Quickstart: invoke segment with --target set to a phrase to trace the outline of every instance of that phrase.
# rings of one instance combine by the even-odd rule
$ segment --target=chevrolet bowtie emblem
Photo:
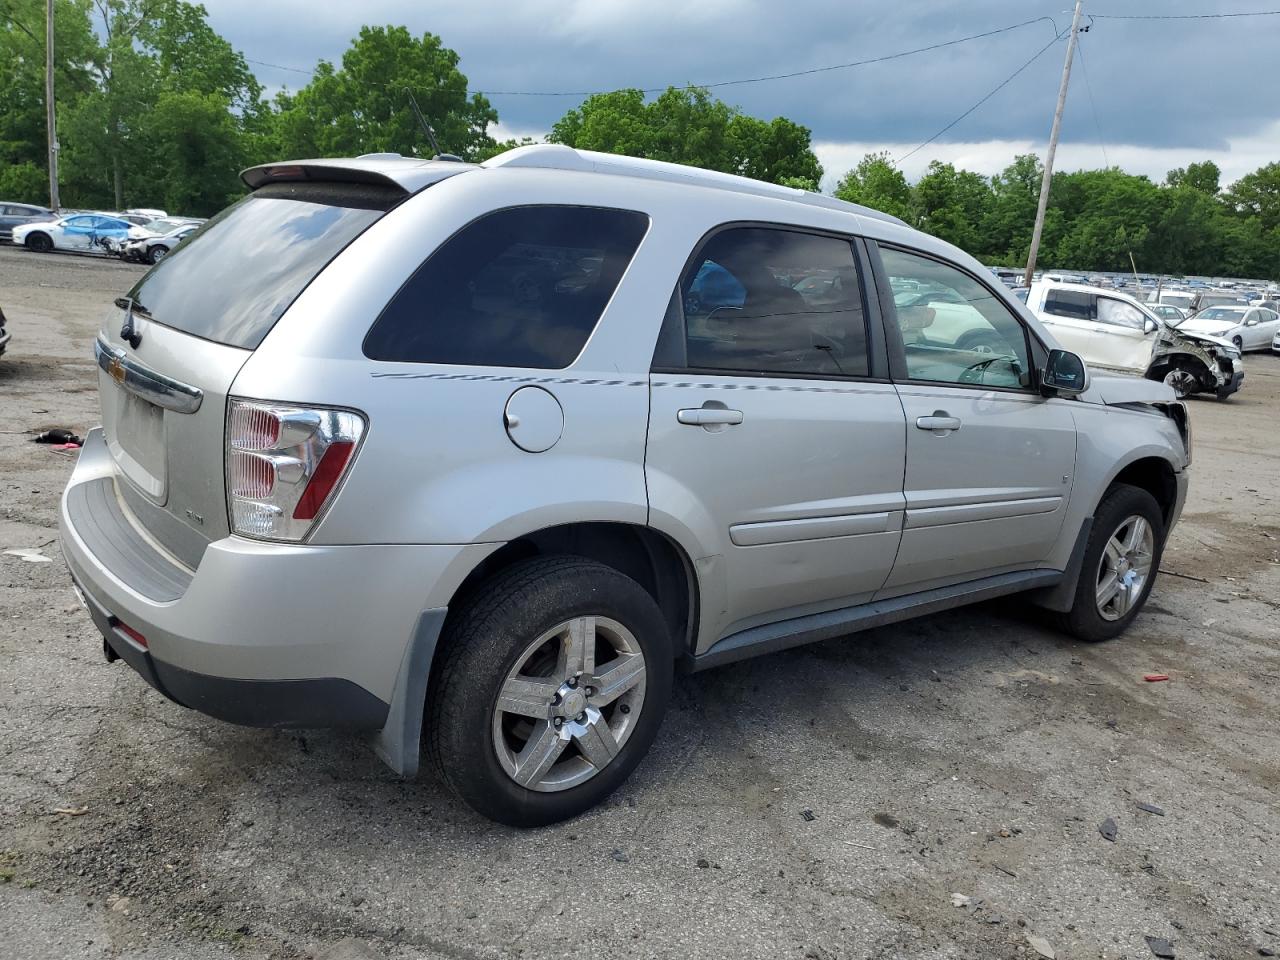
[[[123,384],[126,377],[126,371],[122,360],[118,357],[112,357],[108,366],[108,373],[117,384]]]

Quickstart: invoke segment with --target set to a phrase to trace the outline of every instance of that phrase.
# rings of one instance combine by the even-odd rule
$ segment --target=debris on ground
[[[628,855],[619,848],[614,848],[610,855],[613,860],[622,863],[627,863],[630,859]]]
[[[1113,818],[1108,817],[1098,827],[1099,832],[1103,838],[1111,842],[1115,842],[1118,834],[1118,828],[1116,823]]]
[[[807,822],[811,822],[817,819],[814,813],[811,809],[806,808],[801,811],[802,818]]]
[[[968,896],[957,892],[951,894],[951,901],[953,906],[961,908],[968,907],[971,902],[971,898]]]
[[[52,562],[50,558],[42,553],[39,548],[13,548],[4,551],[4,555],[17,557],[26,562],[37,563]]]
[[[64,815],[74,817],[84,816],[90,811],[87,805],[76,808],[66,807],[56,808],[50,812],[55,815]]]
[[[43,444],[65,445],[73,443],[79,446],[83,444],[83,439],[70,430],[63,428],[54,428],[45,431],[32,438],[32,442]]]
[[[1160,682],[1169,680],[1170,676],[1166,674],[1160,674],[1152,673],[1152,674],[1143,674],[1143,680],[1147,682]]]
[[[1136,801],[1135,804],[1138,809],[1144,812],[1158,816],[1163,817],[1165,813],[1164,809],[1154,804],[1143,801]]]
[[[1154,955],[1162,960],[1173,960],[1175,956],[1173,945],[1166,939],[1147,935],[1144,939]]]
[[[697,868],[702,869],[710,869],[710,861],[704,858],[699,858],[696,862]]]
[[[890,829],[898,829],[900,826],[900,821],[895,817],[887,813],[876,813],[872,818],[874,823],[883,827]]]
[[[1053,948],[1047,940],[1041,937],[1028,933],[1025,934],[1027,941],[1034,950],[1042,957],[1047,958],[1047,960],[1056,960],[1056,954]]]

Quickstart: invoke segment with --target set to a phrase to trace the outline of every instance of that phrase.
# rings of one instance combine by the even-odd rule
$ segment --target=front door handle
[[[677,419],[679,423],[687,425],[705,426],[718,425],[734,425],[741,424],[744,418],[742,411],[721,407],[683,408],[677,411]]]
[[[962,427],[961,419],[945,415],[943,411],[937,411],[934,415],[918,417],[915,422],[918,429],[929,431],[937,431],[942,432],[957,431]]]

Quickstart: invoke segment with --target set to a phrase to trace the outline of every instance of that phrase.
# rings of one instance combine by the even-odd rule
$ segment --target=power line
[[[1035,54],[984,96],[965,111],[933,135],[907,153],[893,161],[897,166],[943,135],[975,111],[1011,82],[1041,56],[1063,38],[1064,34],[1059,33],[1047,44],[1038,50]]]
[[[1089,14],[1089,19],[1132,20],[1203,20],[1274,16],[1280,15],[1280,10],[1237,12],[1202,14],[1162,15],[1123,15]]]
[[[1077,43],[1076,54],[1079,59],[1093,118],[1098,135],[1100,148],[1107,168],[1111,167],[1100,122],[1085,60],[1082,43]]]
[[[1043,21],[1049,23],[1058,34],[1056,22],[1049,16],[1040,16],[1002,27],[921,47],[872,58],[784,73],[698,84],[682,84],[673,86],[700,86],[708,89],[790,79],[822,73],[859,67],[895,60],[1009,32]],[[477,90],[472,92],[487,96],[585,97],[612,91],[603,90],[551,91]],[[247,62],[272,68],[314,76],[315,71],[269,63],[245,57]],[[644,94],[660,93],[674,85],[640,88]]]

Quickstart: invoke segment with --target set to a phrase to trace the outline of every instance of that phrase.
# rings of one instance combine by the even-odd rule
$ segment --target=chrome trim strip
[[[1013,500],[1004,500],[921,508],[908,508],[905,529],[913,529],[995,519],[1006,519],[1054,512],[1062,503],[1062,497],[1039,497]]]
[[[163,375],[135,359],[129,357],[123,349],[114,348],[99,334],[94,346],[96,360],[99,367],[124,389],[162,408],[185,414],[195,413],[200,407],[203,397],[203,391]]]
[[[901,527],[901,511],[803,518],[788,520],[737,524],[729,527],[731,540],[736,546],[753,546],[888,532]]]

